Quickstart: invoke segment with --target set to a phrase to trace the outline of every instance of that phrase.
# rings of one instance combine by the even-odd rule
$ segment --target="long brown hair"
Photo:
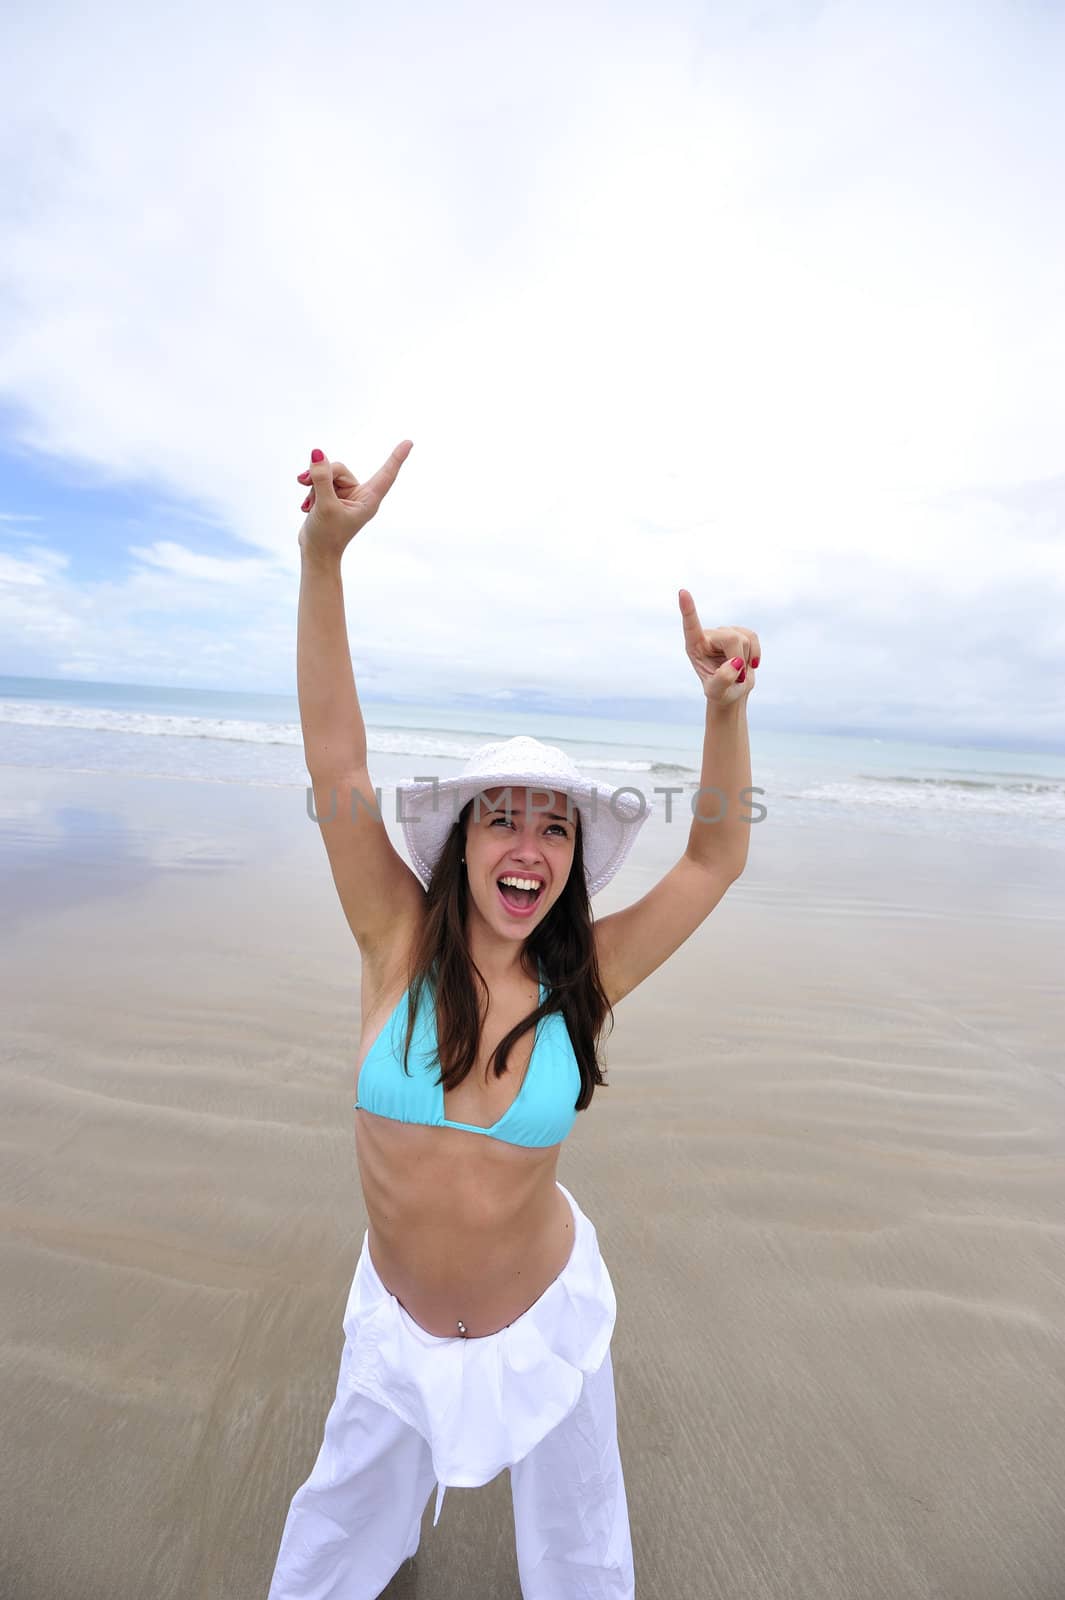
[[[481,1032],[481,1000],[489,998],[489,986],[468,951],[465,925],[469,897],[468,880],[463,864],[467,818],[473,804],[470,800],[457,817],[434,869],[427,892],[424,920],[410,956],[407,1033],[403,1052],[403,1069],[409,1073],[408,1056],[423,990],[435,1001],[438,1062],[444,1091],[454,1090],[476,1064]],[[581,1090],[574,1109],[586,1110],[597,1086],[608,1087],[597,1053],[598,1040],[608,1018],[613,1026],[612,1008],[601,983],[584,869],[580,814],[576,811],[574,854],[568,880],[555,905],[524,943],[521,962],[529,977],[538,981],[541,970],[547,991],[543,1003],[511,1029],[496,1048],[490,1068],[498,1078],[505,1070],[509,1053],[518,1039],[553,1011],[563,1015],[581,1074]]]

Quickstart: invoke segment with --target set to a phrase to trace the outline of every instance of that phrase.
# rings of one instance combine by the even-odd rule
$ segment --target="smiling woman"
[[[707,699],[702,783],[723,797],[709,825],[696,818],[681,861],[637,904],[595,921],[589,901],[620,869],[649,810],[636,790],[608,792],[583,776],[563,750],[524,736],[482,746],[457,777],[401,783],[401,821],[413,871],[393,848],[376,807],[347,639],[340,571],[342,550],[378,508],[411,448],[406,440],[367,484],[314,451],[302,545],[297,678],[307,766],[316,789],[339,791],[341,802],[318,812],[333,879],[362,957],[362,1034],[356,1071],[356,1148],[368,1223],[346,1306],[340,1376],[316,1466],[290,1504],[268,1600],[328,1592],[372,1600],[419,1545],[422,1513],[435,1482],[437,1520],[446,1485],[478,1486],[510,1468],[519,1575],[525,1600],[632,1600],[635,1583],[627,1500],[618,1444],[611,1351],[617,1301],[593,1224],[556,1176],[562,1144],[605,1080],[598,1048],[613,1005],[659,966],[698,927],[742,871],[748,842],[739,799],[751,776],[744,715],[759,644],[749,629],[701,629],[690,594],[680,592],[685,645]]]
[[[506,962],[531,985],[545,972],[551,988],[534,1009],[514,1022],[490,1055],[485,1079],[505,1077],[510,1052],[544,1014],[561,1013],[582,1075],[576,1109],[585,1110],[602,1078],[595,1045],[611,1007],[602,981],[588,896],[616,872],[648,812],[630,796],[627,812],[608,809],[595,785],[586,782],[562,751],[523,736],[482,748],[455,779],[400,785],[403,826],[409,850],[428,886],[425,914],[412,949],[408,980],[416,1006],[425,987],[434,991],[442,1080],[446,1092],[459,1086],[478,1062],[495,1017],[508,1018]],[[440,805],[462,808],[450,828]]]

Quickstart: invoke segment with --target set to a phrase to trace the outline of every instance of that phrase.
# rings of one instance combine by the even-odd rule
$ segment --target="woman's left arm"
[[[692,822],[686,848],[678,863],[639,901],[594,923],[601,978],[611,1004],[615,1004],[662,964],[697,929],[744,870],[748,856],[752,777],[745,701],[754,687],[754,671],[760,661],[760,644],[755,631],[734,626],[703,630],[690,592],[679,591],[686,651],[705,691],[706,712],[700,787],[692,806]]]

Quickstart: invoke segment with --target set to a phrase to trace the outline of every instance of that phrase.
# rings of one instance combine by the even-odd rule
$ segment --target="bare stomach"
[[[484,1337],[502,1330],[526,1311],[566,1268],[574,1242],[573,1214],[555,1180],[560,1146],[539,1149],[517,1146],[464,1130],[400,1123],[360,1109],[356,1113],[356,1146],[368,1221],[368,1243],[372,1264],[384,1285],[425,1332],[444,1337],[459,1335],[461,1321],[468,1337]]]

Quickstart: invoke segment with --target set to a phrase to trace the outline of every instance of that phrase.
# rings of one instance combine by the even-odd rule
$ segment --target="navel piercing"
[[[460,1319],[457,1324],[460,1336],[467,1337],[467,1330],[463,1322]]]

